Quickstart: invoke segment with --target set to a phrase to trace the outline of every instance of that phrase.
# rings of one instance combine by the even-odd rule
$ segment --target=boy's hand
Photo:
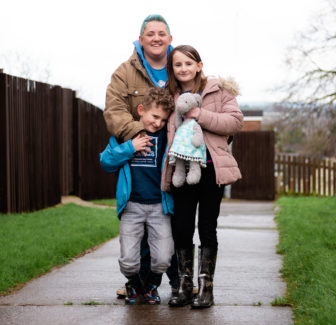
[[[148,146],[153,146],[153,145],[150,141],[153,139],[147,135],[138,134],[132,141],[132,144],[134,148],[137,152],[139,152],[144,156],[146,156],[146,152],[151,153],[150,147],[149,149]]]

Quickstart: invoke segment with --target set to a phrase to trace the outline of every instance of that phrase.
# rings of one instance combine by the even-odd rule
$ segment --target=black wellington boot
[[[128,276],[128,281],[125,285],[127,294],[125,298],[125,304],[130,305],[139,304],[143,302],[143,284],[139,275],[140,274],[136,274],[132,276]]]
[[[191,308],[206,308],[211,306],[214,304],[213,291],[213,281],[217,255],[217,249],[212,248],[208,247],[199,247],[199,274],[198,279],[199,289],[198,293],[194,298],[191,304]]]
[[[181,307],[191,303],[193,296],[193,273],[194,251],[194,245],[190,248],[184,249],[177,249],[176,251],[178,263],[179,279],[180,279],[179,288],[177,292],[172,297],[169,301],[169,306],[174,307]]]
[[[147,277],[146,281],[144,285],[144,303],[152,305],[156,304],[160,304],[161,303],[161,299],[158,292],[157,288],[160,286],[162,279],[162,273],[155,273],[151,271],[150,271]]]

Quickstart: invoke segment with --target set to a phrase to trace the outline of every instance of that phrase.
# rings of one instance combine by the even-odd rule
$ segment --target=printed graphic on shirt
[[[157,162],[158,156],[157,158],[158,142],[158,137],[153,137],[152,135],[152,138],[151,143],[154,145],[151,147],[147,147],[153,152],[149,153],[146,153],[146,154],[145,158],[141,153],[137,153],[133,159],[131,161],[131,166],[134,167],[157,167]]]
[[[157,82],[159,87],[162,88],[165,86],[165,81],[161,80],[160,80]]]

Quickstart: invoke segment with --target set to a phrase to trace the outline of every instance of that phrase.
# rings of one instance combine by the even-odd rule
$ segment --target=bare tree
[[[298,77],[290,81],[284,88],[287,92],[286,100],[298,103],[313,104],[316,108],[327,107],[336,103],[336,4],[336,0],[326,0],[328,5],[307,30],[299,34],[296,41],[296,45],[289,48],[286,63],[290,70],[294,72]]]
[[[278,142],[282,150],[290,151],[315,156],[336,156],[336,53],[336,0],[325,0],[326,7],[315,19],[307,30],[303,31],[297,36],[295,45],[288,49],[286,61],[290,74],[296,76],[287,81],[279,90],[285,93],[283,101],[275,106],[282,116],[272,124],[278,132]]]
[[[24,51],[0,51],[0,70],[2,69],[4,73],[5,73],[31,80],[47,83],[50,83],[60,85],[64,88],[70,88],[75,90],[77,96],[81,98],[85,98],[87,92],[86,92],[81,84],[75,84],[74,81],[70,82],[62,80],[55,80],[53,76],[49,61],[39,58]]]
[[[8,51],[0,53],[0,68],[2,68],[3,72],[24,78],[38,81],[47,83],[50,81],[51,73],[50,67],[49,63],[23,52],[13,51]]]

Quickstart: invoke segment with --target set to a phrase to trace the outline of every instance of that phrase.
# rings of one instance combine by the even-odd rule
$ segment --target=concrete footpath
[[[115,292],[125,281],[119,270],[118,262],[119,244],[118,238],[111,240],[95,251],[77,259],[67,265],[30,282],[20,290],[10,296],[0,297],[0,325],[70,325],[123,324],[127,325],[192,324],[236,324],[263,325],[292,324],[292,313],[290,307],[272,307],[270,304],[273,299],[284,295],[286,286],[280,277],[282,258],[276,254],[276,246],[278,242],[278,235],[274,221],[273,202],[226,201],[222,203],[218,226],[219,250],[214,285],[215,305],[209,309],[199,310],[191,310],[188,306],[181,308],[168,308],[170,289],[166,275],[159,290],[163,304],[157,306],[125,306],[123,300],[117,299]],[[194,262],[197,270],[197,255]],[[198,243],[197,235],[194,242]]]

